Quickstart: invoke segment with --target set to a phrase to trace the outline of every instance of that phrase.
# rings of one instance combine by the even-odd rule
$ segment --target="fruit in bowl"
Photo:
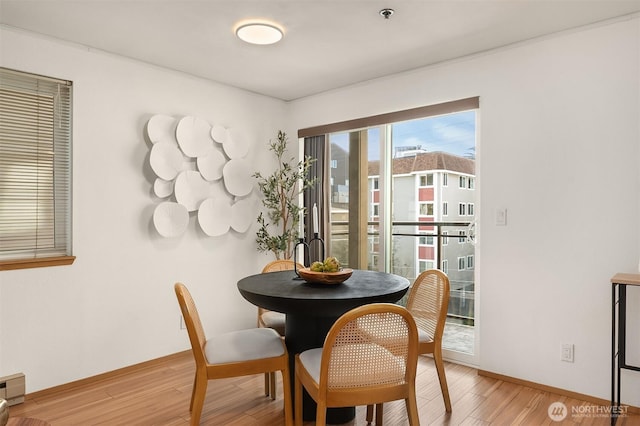
[[[310,270],[314,272],[323,272],[327,273],[340,272],[341,268],[340,262],[334,257],[327,257],[323,262],[317,261],[313,262],[310,267]]]
[[[323,262],[317,261],[312,263],[309,268],[299,269],[298,272],[299,276],[308,282],[314,283],[335,284],[342,283],[352,275],[353,270],[343,268],[338,260],[334,257],[327,257]]]

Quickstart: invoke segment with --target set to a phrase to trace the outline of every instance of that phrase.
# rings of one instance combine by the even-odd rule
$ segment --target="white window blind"
[[[72,86],[71,82],[0,68],[0,260],[45,258],[71,255],[71,122]]]

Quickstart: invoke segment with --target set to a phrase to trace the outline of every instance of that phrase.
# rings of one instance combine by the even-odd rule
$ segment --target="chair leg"
[[[374,405],[367,405],[366,417],[367,425],[370,425],[373,420]]]
[[[265,396],[269,396],[270,394],[270,377],[269,373],[264,373],[265,391]]]
[[[189,409],[189,412],[192,412],[194,403],[197,385],[198,380],[198,376],[197,371],[195,375],[194,374],[194,379],[192,388],[192,392]]]
[[[376,422],[376,426],[382,426],[383,422],[383,403],[375,404]],[[373,420],[374,409],[374,405],[367,405],[366,418],[368,426]]]
[[[451,413],[452,409],[446,378],[443,361],[441,348],[437,347],[433,354],[436,368],[445,405],[445,409],[447,413]]]
[[[287,359],[285,367],[282,371],[281,369],[283,384],[284,413],[285,417],[285,426],[293,426],[294,421],[293,418],[292,402],[291,395],[291,390],[290,373],[288,365],[288,361]]]
[[[276,400],[276,379],[275,372],[274,372],[269,373],[270,388],[269,392],[272,400]]]
[[[205,398],[208,383],[208,379],[205,374],[200,376],[196,374],[196,377],[194,383],[194,388],[192,394],[191,407],[191,416],[190,425],[195,426],[200,424],[200,419]]]
[[[303,422],[303,407],[302,403],[303,387],[301,382],[299,378],[296,373],[294,387],[295,387],[294,391],[295,397],[294,411],[295,421],[295,426],[302,426]]]
[[[316,422],[315,426],[326,426],[326,416],[327,408],[326,403],[322,402],[318,403],[317,402],[316,415]]]
[[[417,404],[415,390],[413,390],[405,401],[410,426],[419,426],[420,423],[419,420]]]
[[[383,424],[383,403],[378,403],[380,404],[376,404],[376,426],[382,426]]]

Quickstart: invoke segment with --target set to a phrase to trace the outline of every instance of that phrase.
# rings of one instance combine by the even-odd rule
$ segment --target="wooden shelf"
[[[640,274],[622,273],[618,273],[611,278],[611,284],[616,284],[635,285],[640,286]]]

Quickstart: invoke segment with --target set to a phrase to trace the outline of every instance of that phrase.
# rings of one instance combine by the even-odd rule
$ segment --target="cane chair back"
[[[409,292],[407,303],[407,309],[413,316],[417,325],[419,339],[418,354],[432,354],[438,376],[446,412],[452,412],[452,408],[446,378],[442,353],[442,342],[450,295],[450,282],[447,275],[440,270],[432,269],[423,272],[416,278]],[[373,415],[373,406],[368,406],[367,411],[367,420],[371,422]],[[382,405],[376,408],[376,418],[382,418]]]
[[[433,354],[435,364],[438,375],[446,412],[452,411],[442,356],[442,342],[448,309],[450,294],[450,282],[448,276],[440,270],[433,269],[422,272],[416,279],[410,291],[407,303],[407,308],[412,314],[418,327],[419,335],[419,345],[418,350],[420,354]]]
[[[324,425],[326,421],[326,409],[332,407],[343,407],[376,404],[401,399],[405,400],[410,425],[419,425],[416,401],[415,384],[418,336],[414,319],[406,309],[398,305],[382,303],[360,306],[341,316],[331,328],[322,348],[308,350],[296,355],[295,388],[295,401],[296,425],[302,425],[302,388],[304,387],[317,404],[316,425]],[[393,341],[393,347],[388,346]]]
[[[412,285],[407,302],[407,308],[413,315],[419,330],[425,334],[425,339],[421,339],[420,343],[423,344],[432,341],[437,341],[441,343],[445,325],[450,294],[450,284],[447,275],[441,271],[433,269],[422,272],[417,278]]]

